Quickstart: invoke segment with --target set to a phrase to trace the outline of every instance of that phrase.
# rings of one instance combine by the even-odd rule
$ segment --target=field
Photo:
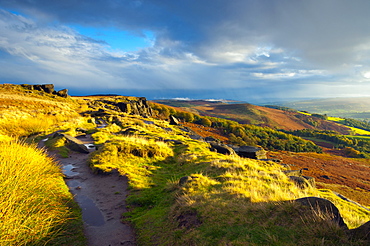
[[[368,97],[364,97],[362,98],[338,98],[322,99],[318,99],[306,101],[292,102],[288,103],[284,103],[280,106],[284,106],[298,110],[303,110],[314,113],[323,114],[344,118],[351,118],[361,120],[370,120],[370,102]]]

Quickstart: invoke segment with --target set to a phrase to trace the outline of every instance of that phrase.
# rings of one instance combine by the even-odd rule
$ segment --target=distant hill
[[[308,111],[312,113],[326,114],[332,116],[342,117],[345,118],[363,119],[370,120],[370,97],[361,97],[359,98],[337,98],[319,99],[303,101],[291,102],[278,104],[281,106],[292,108],[299,110],[304,110]]]
[[[283,110],[254,105],[246,103],[232,104],[220,102],[213,102],[198,100],[194,101],[158,100],[156,102],[163,104],[182,108],[184,110],[204,116],[209,116],[233,120],[243,124],[250,124],[270,127],[274,129],[293,130],[309,129],[328,130],[333,130],[344,134],[348,134],[348,128],[340,125],[334,122],[330,122],[313,116],[302,114],[293,110]]]

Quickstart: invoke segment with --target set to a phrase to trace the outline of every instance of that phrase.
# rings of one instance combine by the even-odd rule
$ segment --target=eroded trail
[[[88,240],[88,246],[97,246],[136,245],[135,241],[135,237],[132,229],[129,225],[122,222],[122,214],[127,211],[125,201],[127,194],[127,190],[128,186],[126,177],[120,176],[118,174],[100,175],[93,174],[87,163],[88,154],[73,152],[66,158],[57,158],[59,162],[63,165],[64,172],[66,175],[66,182],[75,198],[82,210],[85,234]]]

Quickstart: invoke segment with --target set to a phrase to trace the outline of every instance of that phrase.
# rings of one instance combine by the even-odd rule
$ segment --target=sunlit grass
[[[359,128],[353,127],[349,127],[348,125],[348,128],[350,128],[354,134],[361,135],[370,135],[370,131],[364,130]]]
[[[344,121],[344,119],[339,117],[335,117],[329,116],[326,118],[330,121],[332,121],[339,122]]]
[[[155,163],[173,155],[173,151],[166,143],[136,136],[122,136],[116,137],[111,142],[106,144],[100,150],[93,154],[90,160],[91,166],[94,170],[101,170],[104,172],[110,172],[113,170],[118,170],[122,175],[126,175],[129,178],[129,182],[132,188],[137,189],[148,188],[152,183],[149,177],[153,170],[158,168]]]
[[[1,213],[0,234],[0,245],[43,245],[49,242],[58,242],[60,237],[65,237],[68,232],[66,225],[70,224],[74,220],[78,223],[75,212],[71,210],[72,200],[72,196],[68,191],[62,177],[60,169],[51,158],[47,157],[43,151],[22,143],[14,142],[0,142],[0,209]],[[71,238],[76,239],[81,236],[82,231],[81,228],[75,228],[77,234]],[[83,245],[83,239],[80,243],[76,240],[76,245]]]

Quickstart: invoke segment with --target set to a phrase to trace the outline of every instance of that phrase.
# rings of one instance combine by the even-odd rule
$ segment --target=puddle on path
[[[82,211],[82,215],[83,221],[87,224],[91,226],[101,226],[105,224],[105,220],[103,215],[92,199],[80,193],[80,191],[76,191],[76,189],[81,189],[83,186],[82,182],[74,179],[70,179],[65,181],[74,196],[76,201],[79,205]],[[75,166],[71,164],[63,165],[63,173],[68,177],[74,177],[80,173],[74,171]]]
[[[63,173],[68,177],[76,176],[78,173],[79,172],[75,172],[73,169],[76,167],[71,164],[67,164],[69,165],[64,165],[62,169]]]
[[[82,183],[77,180],[75,180],[71,179],[73,180],[66,180],[66,183],[67,185],[70,189],[74,189],[78,187],[82,187]]]
[[[88,197],[84,195],[82,195],[76,194],[75,199],[79,205],[82,211],[82,215],[83,219],[84,222],[91,226],[101,226],[105,224],[105,221],[103,216],[101,212],[96,206],[94,202]]]

